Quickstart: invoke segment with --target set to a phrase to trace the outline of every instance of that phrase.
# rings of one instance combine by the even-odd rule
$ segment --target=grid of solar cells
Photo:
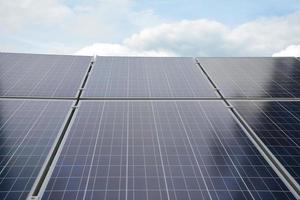
[[[126,57],[97,57],[96,64],[94,65],[82,97],[217,97],[206,78],[196,64],[194,58],[168,58]]]
[[[300,62],[294,58],[198,58],[202,66],[207,72],[211,78],[218,86],[225,97],[281,97],[300,98]]]
[[[20,96],[43,97],[75,97],[89,65],[91,57],[77,56],[48,55],[26,54],[4,53],[0,53],[1,57],[0,58],[0,96]]]
[[[79,111],[71,127],[59,158],[42,199],[122,199],[133,200],[144,199],[148,200],[171,199],[181,200],[208,199],[295,199],[281,180],[263,158],[241,129],[221,102],[145,101],[121,101],[117,102],[101,101],[80,102]]]
[[[259,137],[283,165],[296,180],[300,184],[300,120],[300,102],[233,102],[234,106]]]
[[[38,101],[16,100],[0,100],[0,199],[10,199],[14,200],[26,198],[47,156],[55,138],[56,138],[69,110],[71,105],[71,101]]]
[[[300,101],[286,101],[284,102],[280,102],[280,105],[288,112],[296,118],[294,119],[297,119],[300,123]]]

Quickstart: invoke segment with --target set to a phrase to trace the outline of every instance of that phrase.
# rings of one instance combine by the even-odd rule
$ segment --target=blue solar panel
[[[0,100],[0,199],[25,199],[29,192],[47,156],[55,138],[56,138],[70,108],[72,101],[38,101],[16,100]]]
[[[288,171],[295,179],[300,184],[300,117],[300,102],[262,102],[256,101],[254,102],[232,102],[233,105],[259,137]]]
[[[187,101],[86,101],[80,103],[79,109],[75,119],[67,135],[66,141],[63,147],[42,199],[119,199],[136,200],[145,199],[149,200],[168,199],[184,200],[207,199],[294,199],[294,197],[253,145],[222,103],[215,101],[205,102]]]
[[[27,54],[0,53],[1,57],[0,58],[0,96],[7,96],[52,97],[74,97],[76,96],[81,83],[85,75],[90,63],[91,57],[77,56],[47,55]]]
[[[199,58],[200,63],[211,78],[221,90],[222,94],[226,97],[241,97],[245,98],[258,97],[287,97],[291,98],[300,97],[300,62],[294,58]]]
[[[213,89],[202,72],[196,64],[194,58],[168,58],[124,57],[97,57],[96,62],[91,72],[90,76],[83,94],[83,97],[217,97]]]
[[[31,190],[40,199],[89,199],[144,200],[245,199],[296,199],[283,182],[284,175],[278,176],[248,137],[232,110],[226,107],[224,102],[214,89],[215,85],[227,100],[239,99],[244,101],[230,101],[236,110],[298,183],[300,182],[300,101],[286,101],[292,98],[300,98],[300,62],[298,58],[199,58],[202,70],[193,58],[131,57],[98,57],[94,65],[90,66],[91,57],[83,56],[0,53],[0,199],[26,199]],[[66,99],[79,97],[79,108],[71,107],[74,102]],[[42,166],[47,159],[52,167],[42,172]],[[258,101],[252,99],[269,98],[273,100]],[[276,98],[290,98],[283,101],[276,101]],[[46,98],[45,100],[34,100],[39,97]],[[79,92],[81,85],[83,93]]]

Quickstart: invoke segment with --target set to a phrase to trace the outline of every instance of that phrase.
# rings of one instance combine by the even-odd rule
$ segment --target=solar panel
[[[129,199],[134,200],[145,199],[149,200],[170,199],[184,200],[207,199],[295,199],[275,173],[259,153],[230,114],[221,101],[81,101],[75,120],[67,134],[67,138],[49,181],[42,199]]]
[[[262,102],[256,101],[254,102],[232,102],[233,105],[259,137],[288,171],[295,179],[299,184],[300,182],[300,110],[300,102]]]
[[[51,147],[61,128],[71,106],[72,101],[43,101],[11,100],[0,100],[0,199],[25,199],[29,192],[48,154]]]
[[[94,65],[82,97],[217,97],[206,78],[196,64],[193,58],[168,58],[126,57],[97,57],[96,63]]]
[[[91,59],[91,57],[75,56],[49,55],[27,54],[4,53],[0,53],[0,69],[1,73],[0,78],[0,96],[19,96],[42,97],[76,97],[78,90],[87,70]]]
[[[207,72],[211,78],[221,90],[222,94],[226,97],[249,97],[247,98],[256,97],[287,97],[291,98],[300,97],[300,62],[294,58],[198,58],[202,66]]]

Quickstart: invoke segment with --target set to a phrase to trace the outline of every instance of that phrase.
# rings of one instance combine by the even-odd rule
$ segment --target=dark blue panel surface
[[[221,90],[221,93],[226,97],[287,97],[291,98],[300,97],[300,62],[294,58],[198,58],[202,66],[211,78]]]
[[[10,199],[14,200],[19,199],[25,199],[29,192],[47,156],[52,145],[60,130],[70,108],[72,101],[38,101],[16,100],[0,100],[0,199]]]
[[[49,55],[27,54],[1,53],[0,60],[0,96],[20,96],[43,97],[75,97],[89,65],[91,57],[75,56]]]
[[[278,159],[294,178],[300,183],[300,102],[262,102],[257,101],[253,102],[231,102],[237,110],[265,144]]]
[[[79,110],[69,131],[64,145],[42,199],[117,199],[138,200],[142,199],[155,200],[164,199],[168,200],[221,199],[295,199],[281,180],[258,152],[232,117],[222,102],[171,101],[167,102],[151,101],[127,102],[89,101],[80,103]]]
[[[97,57],[96,63],[93,68],[82,97],[217,97],[206,78],[196,64],[193,58],[180,58],[134,57]]]

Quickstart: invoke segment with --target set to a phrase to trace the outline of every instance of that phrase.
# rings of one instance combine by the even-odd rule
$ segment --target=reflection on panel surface
[[[93,68],[82,97],[217,97],[209,83],[196,64],[193,58],[182,58],[132,57],[97,57],[95,65]]]
[[[75,97],[78,91],[81,82],[87,70],[91,58],[82,56],[73,56],[51,55],[27,54],[0,53],[0,96],[20,96],[43,97]]]
[[[225,97],[287,97],[291,98],[300,97],[300,62],[294,58],[199,58],[200,63],[207,72],[211,78],[218,86]]]
[[[300,102],[261,102],[257,101],[253,102],[233,102],[232,103],[237,110],[260,138],[283,165],[296,180],[300,184]]]
[[[205,199],[295,199],[292,195],[249,140],[224,106],[222,102],[176,102],[149,101],[129,102],[89,101],[80,103],[78,112],[69,132],[64,145],[42,199],[122,199],[135,200],[146,199],[150,200],[169,199],[186,200]]]
[[[68,101],[38,101],[16,100],[0,100],[0,199],[10,199],[14,200],[19,199],[25,199],[31,188],[52,145],[54,140],[58,134],[60,129],[69,110],[72,102]]]

